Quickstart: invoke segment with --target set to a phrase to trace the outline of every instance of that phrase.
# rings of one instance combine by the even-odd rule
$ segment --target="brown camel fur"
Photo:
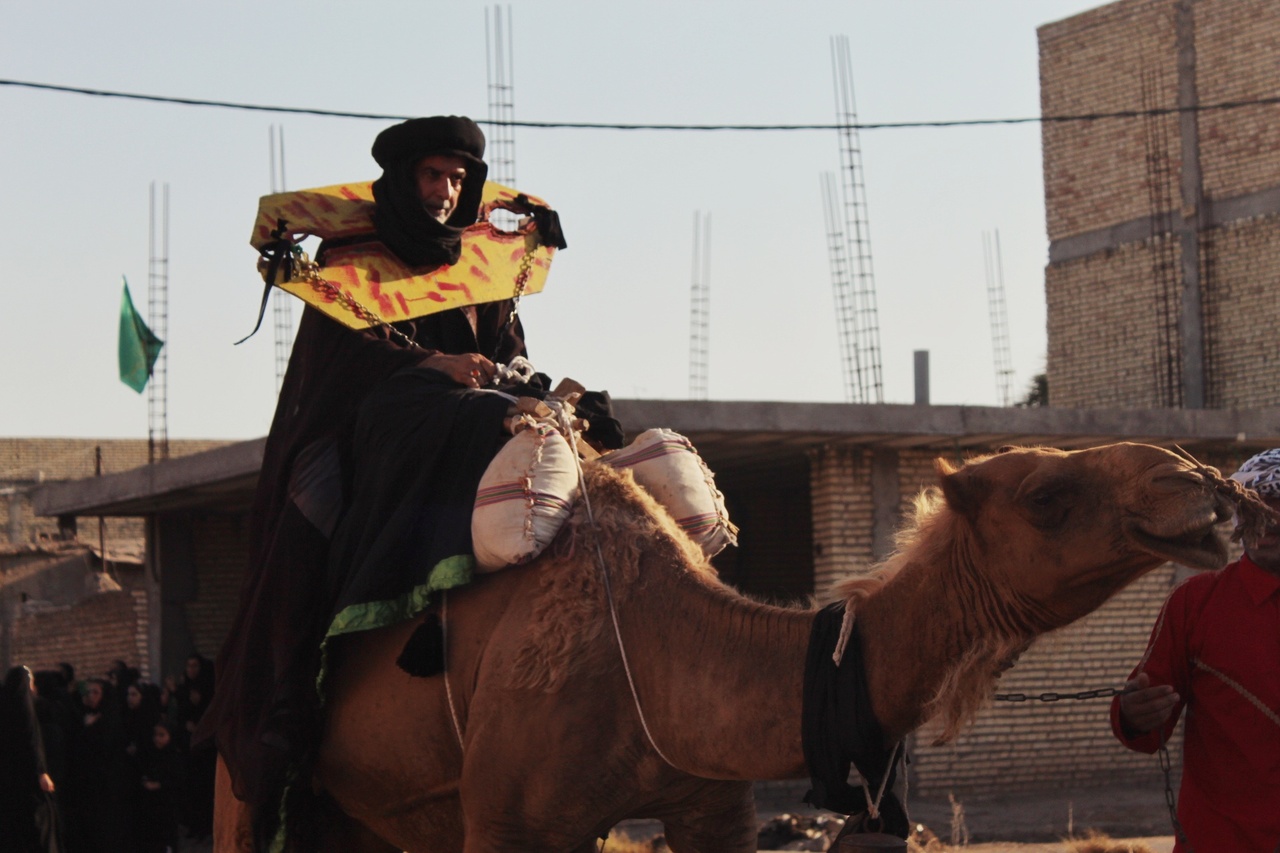
[[[814,613],[751,602],[725,585],[663,510],[625,475],[591,465],[586,481],[595,523],[579,505],[570,529],[536,563],[486,576],[446,596],[448,678],[410,678],[394,662],[414,623],[343,638],[328,687],[328,727],[313,780],[359,828],[327,849],[433,851],[585,851],[623,818],[661,819],[672,851],[754,851],[756,827],[750,780],[805,778],[800,732],[802,674]],[[1199,568],[1221,567],[1227,553],[1214,528],[1230,514],[1230,505],[1214,487],[1217,474],[1152,445],[1122,444],[1074,452],[1018,447],[953,468],[939,461],[940,487],[923,494],[893,556],[873,572],[841,587],[858,619],[873,710],[891,740],[899,740],[935,714],[943,718],[943,740],[955,737],[991,694],[995,681],[1037,635],[1077,620],[1144,573],[1169,560]],[[652,742],[642,727],[614,635],[596,545],[608,568],[625,651]],[[232,836],[240,805],[227,796],[224,776],[219,803],[218,851],[238,849]]]

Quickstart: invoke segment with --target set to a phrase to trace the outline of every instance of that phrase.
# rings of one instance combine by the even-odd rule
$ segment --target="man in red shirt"
[[[1280,524],[1271,523],[1261,535],[1244,535],[1245,556],[1220,571],[1195,575],[1173,591],[1155,625],[1146,655],[1131,675],[1126,692],[1113,700],[1110,717],[1114,734],[1127,748],[1152,754],[1169,738],[1184,707],[1187,712],[1178,817],[1185,839],[1179,838],[1174,853],[1269,853],[1280,849]],[[1280,447],[1251,457],[1231,478],[1256,490],[1272,509],[1280,511]]]

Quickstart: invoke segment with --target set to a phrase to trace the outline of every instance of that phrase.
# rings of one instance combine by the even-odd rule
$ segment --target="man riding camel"
[[[509,398],[483,391],[503,365],[526,353],[523,330],[511,298],[354,331],[308,305],[302,317],[266,446],[250,520],[249,563],[237,619],[217,661],[218,689],[198,736],[213,739],[230,775],[236,795],[255,809],[259,839],[268,834],[290,774],[304,772],[322,730],[317,675],[323,676],[322,642],[347,632],[378,627],[421,614],[430,593],[468,580],[471,548],[469,519],[478,481],[503,440]],[[384,172],[374,184],[373,232],[322,242],[315,259],[323,267],[326,253],[358,250],[361,244],[380,244],[412,269],[434,269],[458,262],[464,230],[477,221],[486,174],[484,132],[468,117],[438,116],[409,120],[380,132],[371,152]],[[532,385],[506,391],[539,396],[544,392],[535,376]],[[554,234],[540,236],[564,244],[550,210]],[[607,417],[597,417],[601,428],[617,425]]]

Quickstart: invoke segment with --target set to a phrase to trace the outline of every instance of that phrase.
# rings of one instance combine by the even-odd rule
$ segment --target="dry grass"
[[[1152,849],[1146,844],[1139,842],[1116,841],[1101,833],[1092,830],[1085,839],[1069,839],[1065,842],[1070,853],[1153,853]]]
[[[602,853],[655,853],[668,850],[664,840],[661,836],[647,841],[636,841],[626,834],[613,830],[603,845]]]
[[[1092,831],[1085,838],[1068,838],[1056,845],[1027,845],[1019,844],[1007,845],[979,844],[972,847],[966,844],[954,845],[942,841],[926,828],[921,827],[908,841],[908,850],[912,853],[957,853],[961,851],[1030,850],[1052,850],[1064,853],[1155,853],[1148,845],[1139,841],[1120,841],[1112,839],[1104,833]]]

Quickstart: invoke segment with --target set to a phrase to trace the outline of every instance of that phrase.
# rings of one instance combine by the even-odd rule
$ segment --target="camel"
[[[623,473],[590,465],[585,479],[593,517],[580,505],[569,526],[537,562],[483,577],[448,593],[443,605],[447,634],[447,675],[414,679],[394,664],[416,623],[351,635],[336,652],[327,692],[327,727],[312,781],[336,805],[331,849],[375,851],[587,851],[624,818],[662,820],[669,846],[678,853],[738,853],[757,849],[751,781],[807,778],[801,740],[802,672],[816,611],[760,604],[727,587],[666,512]],[[939,485],[922,493],[890,559],[838,589],[854,613],[874,716],[894,742],[935,716],[942,720],[940,742],[955,738],[988,700],[998,677],[1038,635],[1080,619],[1141,575],[1169,560],[1200,569],[1222,567],[1227,550],[1216,530],[1239,501],[1216,472],[1155,446],[1127,443],[1070,452],[1047,448],[1009,448],[956,467],[938,460]],[[247,818],[220,771],[216,850],[247,850]],[[609,596],[614,603],[629,676],[611,622]]]

